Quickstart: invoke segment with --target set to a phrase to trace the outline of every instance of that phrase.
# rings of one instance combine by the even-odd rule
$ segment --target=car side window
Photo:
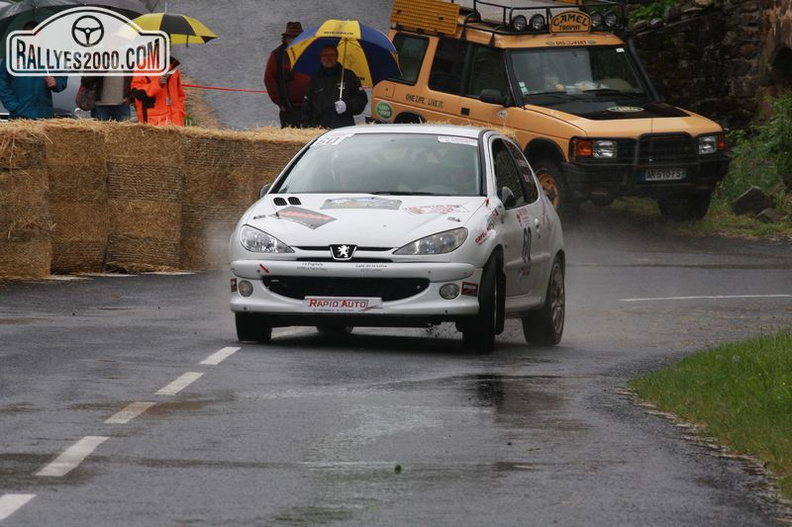
[[[431,72],[428,84],[429,89],[454,94],[459,94],[461,86],[467,43],[458,40],[445,38],[441,38],[438,43],[437,48],[432,65]]]
[[[506,142],[506,144],[517,163],[521,178],[525,194],[525,199],[526,203],[532,203],[539,199],[539,190],[535,180],[530,166],[523,153],[517,145],[511,142]]]
[[[398,52],[399,62],[402,74],[394,79],[408,84],[415,84],[419,75],[428,45],[429,41],[427,38],[401,33],[394,35],[393,43]]]
[[[502,187],[508,187],[514,195],[515,199],[515,203],[511,208],[519,207],[526,204],[523,187],[521,182],[522,178],[520,171],[516,162],[509,150],[507,143],[497,138],[492,145],[492,151],[497,189],[498,193]]]
[[[474,97],[480,97],[482,91],[486,89],[496,89],[503,95],[509,95],[508,82],[502,50],[480,45],[473,45],[471,51],[471,57],[469,74],[464,95]]]

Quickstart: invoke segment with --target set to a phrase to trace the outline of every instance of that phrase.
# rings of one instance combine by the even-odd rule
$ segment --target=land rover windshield
[[[518,90],[526,104],[545,106],[556,106],[570,101],[595,100],[604,96],[621,104],[645,102],[650,99],[650,91],[639,70],[635,67],[625,46],[597,46],[593,47],[564,47],[511,50],[510,56]]]

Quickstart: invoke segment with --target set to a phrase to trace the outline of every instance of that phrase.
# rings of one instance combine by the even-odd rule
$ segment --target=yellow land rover
[[[675,220],[705,217],[715,185],[726,175],[729,161],[723,129],[716,122],[661,101],[630,43],[617,36],[624,28],[624,12],[621,4],[606,0],[516,0],[470,1],[468,6],[441,0],[394,0],[390,36],[399,53],[401,76],[378,83],[372,93],[372,120],[401,123],[434,121],[510,128],[514,131],[541,183],[561,214],[570,214],[585,200],[608,206],[616,197],[637,195],[655,198],[664,217]]]

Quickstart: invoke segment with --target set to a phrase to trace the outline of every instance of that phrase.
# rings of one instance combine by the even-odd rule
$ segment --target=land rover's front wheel
[[[682,194],[658,199],[657,202],[662,215],[665,219],[673,221],[698,220],[704,218],[709,208],[711,197],[711,192],[703,192],[705,193]]]
[[[545,193],[560,216],[565,217],[573,216],[577,211],[577,203],[572,200],[571,195],[563,176],[561,170],[557,164],[551,161],[545,160],[540,160],[532,165],[537,178]]]

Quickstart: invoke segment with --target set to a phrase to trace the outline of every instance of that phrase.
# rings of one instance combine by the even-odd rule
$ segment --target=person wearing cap
[[[303,28],[299,21],[293,22],[289,21],[282,36],[282,43],[270,53],[265,69],[264,82],[269,96],[273,103],[279,107],[279,115],[281,127],[301,127],[302,106],[306,90],[311,79],[308,75],[291,71],[291,65],[286,50],[294,38],[303,32]]]

